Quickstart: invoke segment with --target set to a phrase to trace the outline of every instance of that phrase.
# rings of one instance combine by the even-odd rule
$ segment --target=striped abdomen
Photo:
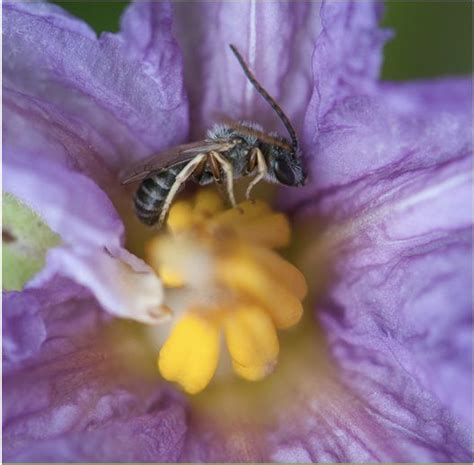
[[[182,166],[174,166],[164,170],[155,172],[150,176],[143,180],[136,192],[134,199],[134,205],[137,216],[142,223],[150,226],[154,224],[158,221],[165,200],[175,180],[177,175],[181,170]]]

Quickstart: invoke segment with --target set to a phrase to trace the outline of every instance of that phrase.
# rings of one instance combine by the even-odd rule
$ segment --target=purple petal
[[[472,145],[470,104],[471,86],[467,80],[458,79],[403,85],[387,84],[377,88],[373,66],[367,66],[368,78],[358,75],[349,86],[344,85],[334,95],[326,94],[328,104],[324,107],[324,93],[316,90],[306,116],[305,144],[311,171],[311,184],[298,192],[285,193],[284,202],[302,215],[319,215],[332,225],[315,244],[311,256],[315,261],[332,253],[340,256],[334,267],[334,285],[323,305],[323,317],[336,358],[346,370],[347,383],[361,395],[380,389],[386,395],[378,395],[376,411],[398,418],[403,407],[420,418],[430,418],[447,436],[458,418],[464,435],[472,432],[470,391],[471,353],[470,278],[472,271],[468,258],[472,246],[468,230],[472,227],[471,200]],[[454,454],[454,437],[426,457],[440,457],[445,460]],[[314,60],[315,70],[322,69],[319,54],[326,46],[324,32],[319,40]],[[387,397],[398,401],[391,410],[380,405],[389,405]],[[331,80],[331,76],[321,76],[321,89]],[[427,428],[421,428],[422,434],[431,435]],[[376,55],[367,62],[378,63]]]
[[[472,437],[472,303],[471,299],[472,265],[469,258],[472,254],[471,229],[467,216],[458,215],[444,216],[444,199],[456,196],[462,208],[469,202],[470,182],[438,190],[438,196],[424,194],[387,205],[386,210],[339,228],[335,225],[328,229],[326,239],[332,236],[335,240],[323,240],[317,244],[318,251],[329,250],[340,257],[333,264],[331,272],[335,277],[318,308],[329,339],[330,346],[345,385],[362,399],[372,414],[388,422],[386,430],[396,428],[407,432],[406,459],[421,461],[468,461],[472,460],[468,438]],[[389,460],[405,460],[404,456],[396,455]]]
[[[2,313],[2,334],[3,338],[2,347],[2,351],[4,363],[21,361],[30,357],[38,352],[46,337],[46,331],[42,319],[37,315],[39,303],[35,297],[27,294],[20,298],[18,293],[13,292],[3,296],[3,306],[5,310]]]
[[[67,169],[77,171],[91,178],[104,189],[114,192],[111,188],[118,183],[116,173],[106,166],[103,159],[106,149],[90,142],[93,133],[85,121],[78,118],[72,118],[68,115],[57,105],[31,97],[15,90],[10,89],[3,85],[3,108],[7,117],[3,120],[4,150],[4,158],[6,162],[20,162],[34,166],[40,161],[58,164]]]
[[[4,369],[3,388],[3,459],[9,461],[139,461],[175,461],[180,453],[186,429],[182,400],[167,391],[149,371],[153,369],[153,356],[141,347],[142,342],[132,330],[114,333],[97,303],[88,293],[61,279],[50,284],[49,288],[5,294],[4,304],[16,303],[9,308],[31,309],[25,315],[17,313],[14,324],[14,335],[27,334],[32,326],[29,316],[33,313],[38,322],[38,328],[43,328],[43,339],[40,352],[35,348],[35,356],[18,364],[19,360]],[[10,328],[6,328],[6,337],[10,339]]]
[[[430,180],[432,173],[436,176],[437,168],[457,164],[469,164],[469,156],[472,150],[470,105],[467,97],[470,93],[470,81],[463,79],[449,79],[420,84],[387,85],[371,96],[351,96],[334,106],[322,120],[313,117],[312,138],[306,140],[310,181],[304,189],[287,189],[282,197],[285,206],[307,213],[316,210],[321,214],[344,218],[386,202],[388,194],[395,198],[409,194],[401,192],[404,186],[413,191],[426,184],[434,185],[442,180]],[[457,175],[465,171],[469,177],[469,167],[455,169]],[[310,119],[307,114],[306,122],[309,133]]]
[[[37,213],[48,225],[55,232],[60,235],[64,242],[79,246],[98,247],[118,247],[122,242],[124,231],[123,225],[117,213],[107,195],[90,179],[83,175],[46,160],[36,164],[31,164],[21,153],[13,160],[7,160],[4,167],[6,174],[4,181],[4,189],[25,203]]]
[[[463,95],[457,83],[447,82],[443,85],[409,88],[406,96],[403,87],[376,102],[365,103],[337,116],[350,115],[345,126],[330,130],[322,138],[326,143],[323,155],[341,160],[341,167],[350,167],[342,147],[349,148],[354,156],[353,173],[338,171],[329,176],[335,184],[330,188],[319,190],[319,198],[311,209],[327,215],[331,210],[334,222],[314,248],[314,257],[324,249],[340,255],[333,271],[338,278],[334,282],[324,317],[338,360],[367,375],[379,376],[371,360],[377,352],[377,364],[391,370],[396,362],[402,369],[398,385],[392,373],[390,393],[413,388],[413,397],[432,396],[471,427],[471,380],[466,374],[471,371],[472,325],[470,287],[472,268],[469,258],[472,246],[472,146],[470,117],[465,104],[440,95]],[[369,147],[378,152],[369,171],[365,166],[370,154]],[[354,124],[358,107],[360,124]],[[358,171],[360,175],[355,179],[351,176]]]
[[[73,298],[84,294],[84,290],[70,282],[61,279],[57,279],[48,283],[48,290],[43,291],[35,290],[28,290],[21,292],[4,292],[2,296],[3,305],[6,311],[2,312],[3,355],[4,369],[6,364],[14,366],[20,362],[38,354],[48,335],[48,330],[43,309],[49,306],[53,308],[61,305]]]
[[[394,228],[389,238],[382,232],[392,229],[393,217],[369,226],[358,238],[352,238],[351,249],[356,250],[337,267],[337,273],[344,273],[344,279],[334,285],[327,300],[321,304],[322,315],[336,360],[346,375],[348,384],[360,394],[377,391],[377,395],[371,397],[370,402],[374,411],[396,421],[402,419],[399,424],[427,438],[447,429],[456,420],[467,435],[472,436],[472,323],[470,287],[472,280],[472,266],[468,258],[472,252],[470,228],[454,227],[408,238]],[[449,459],[450,440],[433,447],[440,458]],[[416,421],[403,416],[410,411]],[[421,209],[412,216],[426,214]],[[369,243],[378,243],[376,247],[368,247]],[[429,419],[431,427],[422,424]]]
[[[165,2],[142,2],[132,3],[125,11],[121,19],[121,36],[126,42],[130,53],[150,68],[150,72],[155,73],[162,83],[165,89],[171,90],[176,89],[178,84],[182,86],[182,71],[183,67],[181,53],[172,34],[172,9],[170,4]]]
[[[333,105],[344,100],[348,96],[372,93],[377,83],[382,63],[382,51],[384,43],[391,34],[387,31],[381,30],[379,26],[383,10],[383,3],[375,1],[349,1],[345,2],[324,2],[321,12],[322,33],[318,38],[312,61],[313,67],[314,85],[305,120],[305,137],[312,137],[319,121]]]
[[[317,305],[343,384],[363,401],[366,409],[385,422],[385,435],[390,435],[397,429],[406,432],[402,450],[392,450],[389,460],[445,461],[472,460],[469,439],[472,435],[472,300],[471,293],[472,271],[472,129],[469,100],[470,84],[464,80],[448,80],[437,82],[404,86],[388,85],[370,97],[351,96],[335,104],[320,122],[315,148],[312,185],[286,202],[299,210],[301,220],[309,214],[319,216],[328,225],[320,235],[314,235],[312,249],[304,253],[309,266],[330,276]]]
[[[176,34],[185,54],[186,86],[190,96],[194,137],[201,137],[206,129],[224,116],[236,119],[249,119],[266,125],[269,130],[276,127],[278,119],[269,106],[250,84],[227,45],[235,44],[259,81],[282,106],[298,126],[301,121],[312,89],[311,58],[319,28],[319,2],[221,2],[178,2],[174,4]]]
[[[36,167],[26,163],[7,162],[4,170],[9,173],[5,180],[5,190],[12,193],[37,212],[53,231],[61,236],[64,246],[51,250],[48,254],[45,268],[33,280],[29,285],[39,287],[56,275],[67,276],[92,290],[105,309],[114,314],[149,323],[155,323],[162,318],[160,308],[163,295],[162,284],[152,269],[122,248],[123,225],[107,196],[88,178],[81,174],[66,169],[45,160]]]
[[[88,157],[105,161],[108,166],[118,168],[135,159],[181,141],[187,133],[187,107],[182,84],[182,62],[179,51],[170,34],[170,17],[165,8],[154,26],[161,39],[156,41],[152,59],[137,55],[135,42],[128,42],[134,27],[140,30],[142,23],[139,19],[131,26],[127,20],[133,12],[126,13],[124,22],[127,26],[124,35],[104,34],[98,39],[86,25],[62,12],[58,7],[42,4],[6,3],[3,9],[4,41],[4,88],[22,101],[14,116],[23,120],[23,137],[7,124],[5,132],[5,143],[34,149],[38,138],[57,146],[51,157],[65,152],[70,162],[85,165],[78,150],[86,151]],[[29,133],[31,128],[35,140]]]

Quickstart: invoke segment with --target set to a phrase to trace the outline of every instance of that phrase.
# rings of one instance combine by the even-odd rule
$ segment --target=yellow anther
[[[236,231],[242,239],[247,241],[250,243],[254,243],[271,248],[276,248],[285,246],[289,243],[291,234],[289,222],[284,214],[274,213],[272,214],[266,214],[261,217],[240,225],[235,226]]]
[[[186,201],[176,201],[172,206],[169,212],[167,221],[167,225],[171,232],[176,233],[180,231],[185,230],[191,227],[193,223],[193,209],[191,203]]]
[[[269,316],[261,309],[255,306],[249,305],[234,309],[233,311],[229,312],[224,325],[227,345],[231,356],[235,372],[244,378],[253,381],[261,379],[273,371],[275,366],[279,350],[279,344],[275,328]]]
[[[207,189],[202,189],[197,193],[194,206],[194,215],[200,220],[205,219],[209,219],[215,215],[219,212],[223,210],[224,204],[221,196],[218,195],[215,191]]]
[[[299,322],[303,312],[303,308],[299,299],[287,289],[283,287],[281,282],[275,281],[271,275],[262,267],[252,260],[241,256],[236,256],[223,259],[219,264],[218,277],[224,282],[227,287],[254,299],[266,308],[270,314],[277,328],[288,328]]]
[[[252,246],[246,248],[242,252],[265,268],[265,271],[272,277],[274,281],[279,283],[298,298],[300,300],[304,299],[308,291],[307,283],[302,273],[293,265],[275,252],[264,247]]]
[[[160,352],[158,362],[159,370],[165,379],[179,383],[185,391],[191,394],[196,394],[206,387],[214,374],[217,366],[219,351],[219,329],[211,319],[207,319],[193,313],[187,313],[175,326]]]
[[[177,383],[188,393],[194,394],[205,388],[214,374],[218,362],[220,343],[220,331],[224,332],[234,371],[246,380],[258,380],[271,373],[276,364],[279,348],[276,329],[290,328],[300,320],[303,310],[301,301],[307,293],[306,281],[298,269],[271,249],[288,245],[291,233],[289,222],[283,214],[272,211],[267,203],[260,201],[246,201],[231,209],[224,210],[224,203],[216,192],[206,189],[199,191],[193,201],[177,201],[170,209],[166,232],[151,240],[146,247],[147,261],[161,277],[166,287],[184,287],[168,294],[167,303],[174,315],[184,315],[176,324],[160,352],[158,366],[164,378]]]

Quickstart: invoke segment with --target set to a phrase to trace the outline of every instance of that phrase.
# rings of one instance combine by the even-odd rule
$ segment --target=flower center
[[[187,393],[197,393],[206,387],[216,371],[220,348],[220,338],[224,335],[235,373],[248,380],[259,380],[271,373],[276,365],[279,349],[277,330],[291,327],[300,320],[303,310],[301,302],[307,291],[306,281],[300,271],[273,250],[288,245],[290,238],[290,227],[287,219],[283,214],[272,211],[263,201],[243,202],[237,208],[225,210],[219,194],[207,189],[199,192],[193,201],[178,201],[171,207],[167,223],[167,232],[152,239],[146,246],[147,261],[161,277],[167,289],[166,303],[176,317],[174,325],[159,354],[158,366],[163,378],[178,383]]]

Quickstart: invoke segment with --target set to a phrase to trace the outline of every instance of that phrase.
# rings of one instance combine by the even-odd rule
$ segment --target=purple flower
[[[472,129],[470,79],[453,79],[403,84],[379,83],[378,78],[386,32],[379,29],[379,2],[282,3],[198,3],[173,5],[137,2],[126,9],[120,34],[103,34],[98,40],[87,26],[52,4],[3,4],[4,52],[4,181],[6,190],[32,208],[61,239],[61,245],[48,251],[46,264],[23,291],[3,293],[4,461],[472,461],[472,391],[471,236]],[[226,47],[235,42],[262,83],[290,115],[300,133],[310,180],[306,188],[281,190],[278,204],[292,216],[297,262],[309,281],[314,315],[284,336],[278,368],[267,380],[255,383],[220,380],[196,397],[188,398],[160,379],[155,368],[156,351],[145,336],[143,323],[156,323],[163,315],[163,285],[149,266],[129,251],[140,253],[143,231],[131,212],[130,195],[118,186],[117,171],[132,161],[201,134],[221,115],[257,121],[277,130],[274,115],[252,89]],[[142,323],[131,324],[116,317],[134,318]]]

